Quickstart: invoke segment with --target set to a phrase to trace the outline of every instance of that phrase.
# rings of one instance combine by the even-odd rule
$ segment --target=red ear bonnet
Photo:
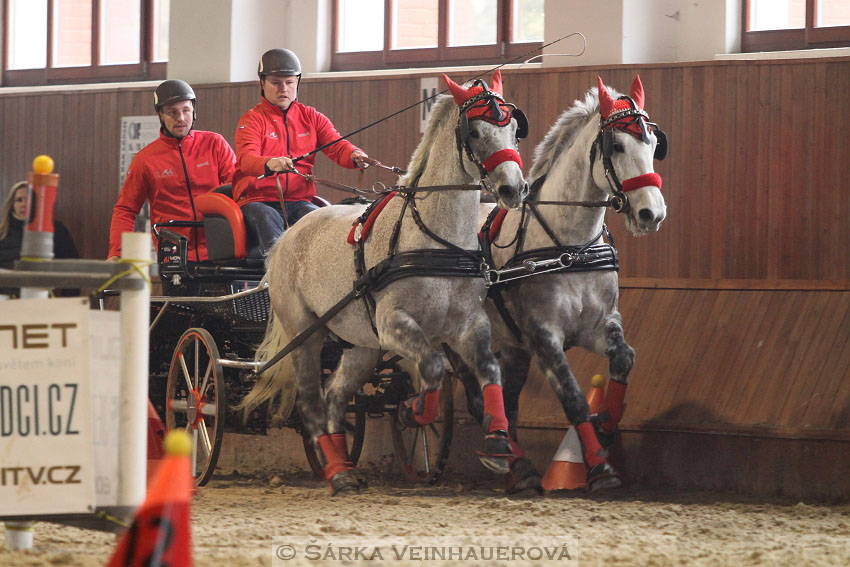
[[[503,91],[502,78],[500,69],[496,69],[491,76],[491,85],[490,90],[500,95],[503,95]]]
[[[465,111],[467,120],[482,119],[499,126],[503,126],[511,122],[513,108],[493,96],[474,103]],[[457,105],[461,106],[468,100],[474,96],[483,93],[485,89],[479,84],[466,88],[456,83],[445,74],[441,74],[447,85]],[[489,92],[497,94],[501,97],[503,88],[501,72],[497,69],[491,76],[492,86],[489,87]]]
[[[644,109],[644,91],[642,83],[640,79],[639,75],[636,75],[631,87],[630,96],[633,100],[635,104],[638,109]]]
[[[597,77],[598,85],[598,95],[600,110],[603,119],[606,119],[611,113],[614,108],[615,101],[614,101],[604,84],[600,76]]]
[[[441,74],[448,87],[455,101],[458,106],[462,105],[465,101],[476,93],[466,89],[456,83],[445,74]]]

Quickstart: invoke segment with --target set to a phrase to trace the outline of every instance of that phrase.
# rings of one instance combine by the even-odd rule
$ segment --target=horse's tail
[[[249,414],[260,405],[267,401],[273,405],[277,397],[277,407],[272,416],[272,421],[276,423],[285,421],[290,415],[293,408],[296,396],[295,372],[290,356],[286,356],[262,373],[253,388],[237,406],[243,413],[243,420],[247,421]],[[268,361],[289,343],[290,338],[272,311],[270,310],[266,333],[263,340],[256,351],[255,361],[262,362]]]

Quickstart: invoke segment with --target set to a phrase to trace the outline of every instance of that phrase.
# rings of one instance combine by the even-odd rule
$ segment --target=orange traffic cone
[[[165,429],[163,423],[149,399],[148,408],[147,449],[147,485],[151,487],[153,476],[161,463],[165,453],[163,445],[163,440],[165,433]]]
[[[546,491],[560,490],[572,490],[585,487],[587,471],[578,434],[574,426],[570,426],[556,452],[551,464],[544,476],[541,484]],[[591,414],[598,412],[604,398],[605,378],[598,373],[591,378],[591,389],[587,397]]]
[[[190,503],[194,481],[191,474],[190,460],[192,441],[184,430],[172,430],[165,438],[165,456],[149,488],[144,502],[137,512],[131,526],[124,534],[107,567],[192,567],[190,519]]]

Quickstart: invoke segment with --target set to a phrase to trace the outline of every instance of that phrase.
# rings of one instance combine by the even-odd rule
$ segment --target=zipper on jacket
[[[193,196],[191,190],[191,184],[183,152],[182,151],[182,138],[177,139],[177,146],[181,161],[186,181],[186,185],[193,217],[193,221],[198,222]],[[201,262],[198,245],[198,227],[192,227],[194,248],[196,253],[196,262]]]
[[[287,123],[288,123],[287,119],[289,108],[292,108],[290,103],[290,107],[283,111],[283,125],[285,134],[287,154],[291,155],[290,138]],[[285,197],[288,193],[289,185],[289,175],[285,175],[285,188],[283,194],[284,199],[281,203],[282,210],[282,214],[284,218],[285,227],[289,228],[288,218],[285,207]]]

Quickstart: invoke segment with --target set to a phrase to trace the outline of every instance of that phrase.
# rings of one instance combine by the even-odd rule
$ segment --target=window
[[[333,21],[333,49],[331,69],[335,71],[348,70],[504,63],[540,47],[543,39],[544,0],[334,0]]]
[[[4,0],[3,85],[8,86],[58,84],[155,79],[164,78],[168,52],[169,0]]]
[[[789,50],[850,46],[850,0],[744,0],[742,52]]]

